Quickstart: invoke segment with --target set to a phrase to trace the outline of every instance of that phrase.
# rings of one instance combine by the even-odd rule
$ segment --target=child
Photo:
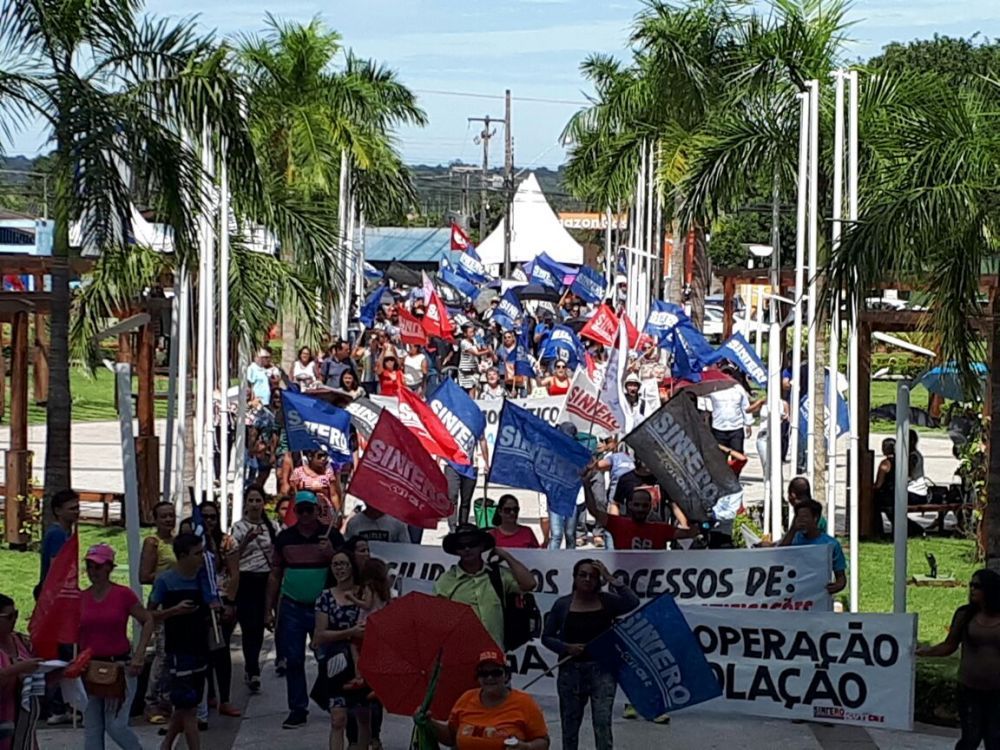
[[[387,605],[391,597],[391,587],[388,568],[384,561],[372,558],[366,562],[361,573],[361,581],[360,596],[349,595],[349,599],[360,609],[358,624],[363,624],[370,613],[378,611]],[[355,668],[355,677],[344,685],[345,690],[357,689],[364,685],[364,681],[357,669],[360,652],[360,641],[352,640],[350,645],[352,658]]]

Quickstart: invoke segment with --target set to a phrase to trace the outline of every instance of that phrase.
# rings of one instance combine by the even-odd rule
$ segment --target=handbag
[[[126,684],[124,667],[122,663],[110,661],[91,660],[84,675],[84,682],[86,690],[89,696],[106,700],[123,701],[126,694]]]
[[[504,626],[504,642],[502,646],[505,651],[511,651],[519,648],[533,638],[539,637],[542,629],[542,615],[533,594],[525,592],[505,593],[499,566],[495,564],[488,564],[487,569],[491,583],[501,604]]]

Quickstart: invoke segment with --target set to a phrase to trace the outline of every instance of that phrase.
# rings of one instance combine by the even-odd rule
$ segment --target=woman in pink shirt
[[[90,547],[85,556],[86,571],[92,585],[82,592],[78,645],[80,652],[90,649],[93,661],[116,662],[124,672],[124,692],[120,699],[90,696],[84,714],[85,750],[103,750],[105,746],[105,732],[122,750],[141,750],[139,739],[129,725],[130,708],[135,694],[137,678],[142,672],[146,648],[152,635],[154,622],[150,613],[143,607],[135,593],[129,588],[109,581],[115,562],[115,552],[109,545],[102,543]],[[137,650],[132,655],[127,629],[130,616],[143,625]]]
[[[343,495],[339,475],[330,465],[329,457],[325,451],[318,450],[311,453],[304,453],[307,463],[294,469],[290,481],[292,491],[306,490],[315,494],[319,505],[319,521],[325,525],[334,524],[339,527],[343,516]]]
[[[512,548],[522,548],[535,549],[540,547],[535,535],[530,527],[518,523],[519,503],[516,497],[511,494],[505,494],[500,497],[498,505],[492,520],[494,527],[487,532],[496,540],[497,547]]]

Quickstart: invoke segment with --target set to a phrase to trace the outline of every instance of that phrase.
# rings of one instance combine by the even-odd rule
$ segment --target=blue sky
[[[503,91],[509,87],[513,94],[513,127],[516,167],[559,165],[565,156],[557,138],[568,118],[584,102],[585,84],[578,72],[579,63],[591,52],[606,52],[624,56],[629,24],[641,5],[633,0],[503,0],[491,3],[460,2],[456,0],[337,0],[323,4],[301,0],[286,0],[279,4],[262,0],[217,0],[207,3],[190,0],[147,0],[148,11],[160,16],[198,16],[203,27],[230,36],[260,31],[266,11],[287,19],[307,20],[318,14],[360,55],[377,58],[397,70],[407,85],[416,90],[431,122],[427,128],[403,130],[399,142],[409,163],[446,163],[454,158],[478,164],[482,150],[472,141],[481,126],[468,123],[466,117],[503,116]],[[871,57],[887,42],[931,37],[935,33],[964,37],[979,32],[988,37],[1000,37],[1000,3],[977,0],[856,0],[851,10],[850,59]],[[8,144],[8,153],[34,153],[39,147],[38,133],[27,131]],[[502,164],[502,138],[498,137],[491,146],[491,164]]]

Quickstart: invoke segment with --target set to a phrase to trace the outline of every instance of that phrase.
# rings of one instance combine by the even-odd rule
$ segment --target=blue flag
[[[571,286],[571,291],[588,303],[594,304],[600,302],[604,297],[606,286],[606,281],[603,275],[592,269],[586,266],[581,266]]]
[[[767,369],[752,347],[742,334],[736,333],[713,353],[707,361],[710,364],[725,359],[731,362],[747,375],[754,382],[760,386],[765,386],[767,382]]]
[[[471,458],[474,454],[477,442],[483,435],[486,425],[485,415],[472,398],[450,378],[446,378],[427,399],[427,404],[452,436],[461,449]],[[448,462],[458,473],[471,478],[476,478],[476,469],[474,464],[461,464]]]
[[[541,359],[563,359],[571,369],[577,368],[583,360],[584,348],[578,336],[569,326],[559,324],[554,326],[547,339],[542,350]]]
[[[530,279],[531,281],[556,290],[561,289],[563,285],[564,273],[565,269],[546,255],[548,254],[542,253],[533,260],[530,264]]]
[[[333,405],[314,397],[282,390],[282,406],[289,449],[293,451],[303,451],[326,450],[330,457],[331,463],[337,466],[342,466],[351,462],[352,457],[349,445],[350,413]]]
[[[517,320],[523,318],[523,309],[520,301],[516,295],[513,289],[509,289],[500,299],[497,308],[493,311],[492,320],[500,324],[501,328],[505,330],[513,330]]]
[[[644,718],[652,720],[666,713],[695,705],[722,696],[722,688],[698,641],[673,598],[668,594],[663,594],[618,622],[614,627],[588,644],[587,651],[612,671],[629,701]]]
[[[836,403],[837,413],[837,433],[838,437],[848,432],[850,419],[848,405],[845,399],[838,390]],[[799,417],[800,421],[799,433],[801,441],[807,433],[807,423],[812,401],[808,394],[803,394],[800,401]],[[832,379],[829,375],[829,368],[825,368],[827,376],[825,380],[824,409],[825,418],[829,420],[830,416],[828,412],[829,394]]]
[[[373,325],[377,312],[381,305],[381,301],[384,294],[388,290],[388,285],[384,283],[376,287],[366,298],[360,310],[359,317],[360,322],[368,329]]]
[[[618,274],[627,275],[627,250],[623,248],[618,249],[617,257],[616,270]]]
[[[681,379],[688,380],[692,382],[700,382],[702,378],[700,373],[702,368],[697,366],[692,362],[687,350],[684,346],[682,341],[681,336],[673,336],[671,348],[672,353],[671,376],[674,379]]]
[[[377,280],[382,278],[384,274],[366,260],[363,264],[363,272],[366,280]]]
[[[452,271],[450,267],[442,266],[438,273],[438,278],[444,283],[450,286],[460,294],[470,300],[474,300],[478,294],[479,291],[475,284],[468,281],[456,272]]]
[[[470,242],[464,252],[477,262],[481,262],[481,257],[479,256],[475,246]]]
[[[547,497],[549,508],[560,515],[569,516],[575,511],[576,501],[581,485],[580,473],[591,460],[591,453],[574,439],[548,424],[527,410],[505,401],[500,417],[495,446],[487,482],[543,492]]]
[[[458,254],[456,269],[457,273],[473,284],[483,284],[490,278],[485,267],[474,253],[463,252]]]
[[[643,333],[653,337],[661,348],[670,348],[672,341],[672,332],[677,325],[691,321],[681,306],[671,303],[655,300],[643,329]]]

